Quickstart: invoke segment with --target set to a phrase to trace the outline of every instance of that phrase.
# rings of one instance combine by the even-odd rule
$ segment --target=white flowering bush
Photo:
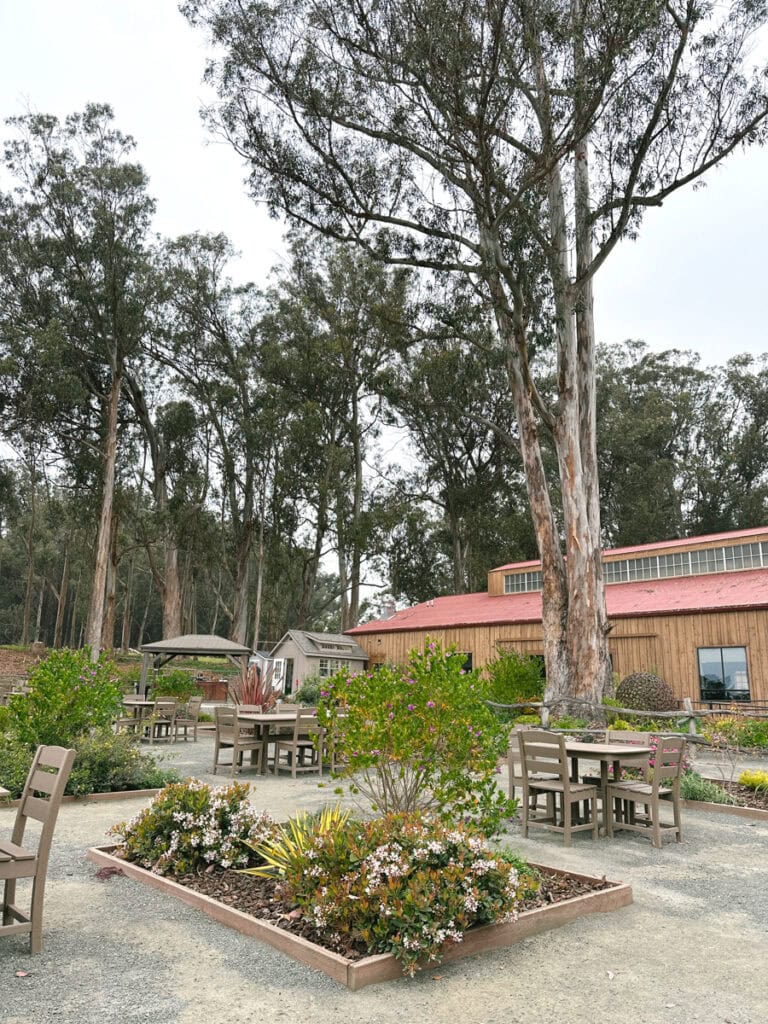
[[[364,822],[350,821],[336,828],[316,833],[290,860],[284,872],[286,891],[322,934],[339,943],[342,937],[364,946],[368,953],[391,952],[401,960],[405,973],[412,975],[423,962],[438,961],[447,945],[461,942],[465,931],[473,925],[513,919],[522,893],[536,884],[519,862],[514,865],[489,849],[484,839],[461,826],[447,826],[434,820],[399,814]]]
[[[185,874],[210,868],[246,868],[253,860],[251,845],[267,842],[274,834],[277,827],[265,812],[257,812],[247,801],[249,786],[240,782],[216,789],[193,778],[179,783],[168,785],[156,795],[149,806],[132,819],[112,826],[108,834],[116,838],[117,852],[126,859],[160,874]]]

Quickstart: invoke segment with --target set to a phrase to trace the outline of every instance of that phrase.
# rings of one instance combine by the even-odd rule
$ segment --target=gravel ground
[[[46,898],[43,954],[31,958],[24,937],[0,938],[0,1021],[4,1024],[202,1024],[363,1021],[367,1024],[406,1024],[423,1021],[470,1024],[592,1024],[593,1020],[614,1024],[765,1024],[768,1019],[768,941],[768,824],[697,812],[684,813],[685,843],[656,850],[643,837],[627,834],[594,843],[582,832],[567,851],[557,836],[540,831],[526,842],[515,825],[504,841],[532,860],[633,883],[635,904],[616,913],[592,917],[501,950],[353,993],[274,950],[231,931],[172,899],[122,877],[99,883],[84,856],[86,847],[104,843],[108,825],[137,812],[147,800],[129,798],[115,802],[63,804],[54,841]],[[252,801],[280,818],[302,807],[318,807],[329,798],[312,777],[297,780],[243,775],[254,784]],[[212,739],[167,748],[180,772],[211,780]],[[16,811],[1,809],[0,834],[7,834]]]

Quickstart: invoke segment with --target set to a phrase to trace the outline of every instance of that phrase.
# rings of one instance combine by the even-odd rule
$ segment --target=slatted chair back
[[[7,934],[29,933],[31,938],[31,953],[38,953],[42,947],[42,916],[45,882],[53,834],[65,789],[77,751],[57,746],[40,746],[35,753],[20,800],[10,842],[0,840],[0,879],[5,882],[1,910],[0,935]],[[16,904],[16,881],[20,878],[33,878],[30,912],[26,915]],[[41,823],[36,849],[23,846],[27,822],[31,819]]]
[[[654,790],[667,787],[672,783],[679,782],[685,748],[685,741],[674,737],[660,737],[653,758],[654,762],[652,772]]]
[[[648,732],[637,732],[626,730],[607,730],[606,735],[606,743],[645,747],[650,747],[652,734]],[[650,768],[647,761],[641,764],[631,760],[626,762],[620,761],[620,767],[640,770],[646,782],[650,780]]]
[[[237,722],[235,709],[224,706],[216,706],[214,712],[216,731],[222,739],[232,739]]]
[[[42,854],[43,847],[50,848],[50,842],[61,802],[75,756],[74,750],[56,746],[39,746],[36,752],[25,783],[18,809],[11,841],[18,846],[22,844],[28,818],[43,823],[38,842],[38,856]]]
[[[538,773],[548,774],[555,777],[567,787],[569,782],[568,763],[564,736],[544,730],[524,729],[518,734],[523,766],[523,773],[528,776]]]

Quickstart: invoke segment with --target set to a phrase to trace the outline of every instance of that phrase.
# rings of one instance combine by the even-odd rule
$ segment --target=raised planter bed
[[[106,802],[132,798],[147,798],[156,796],[160,790],[154,787],[153,789],[131,790],[124,790],[94,793],[78,796],[67,795],[62,797],[62,803],[75,803]],[[3,803],[0,800],[0,807],[17,807],[21,802],[20,797]]]
[[[312,968],[319,970],[354,991],[371,984],[403,977],[401,965],[392,954],[374,955],[355,961],[334,953],[274,925],[245,913],[122,859],[114,854],[115,846],[89,848],[87,855],[89,860],[100,866],[119,870],[126,876],[169,894],[202,911],[218,922],[269,944]],[[544,907],[522,912],[515,922],[477,927],[466,933],[462,942],[447,949],[443,958],[444,963],[511,945],[544,931],[564,925],[589,914],[614,911],[633,902],[631,885],[616,882],[603,889]],[[558,870],[559,874],[592,881],[600,881],[590,876]]]
[[[714,812],[755,820],[768,821],[768,810],[757,808],[737,805],[688,800],[682,800],[681,803],[684,808],[701,811]]]

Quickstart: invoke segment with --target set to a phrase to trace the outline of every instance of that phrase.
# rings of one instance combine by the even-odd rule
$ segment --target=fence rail
[[[667,719],[684,728],[685,732],[680,734],[687,736],[691,742],[707,742],[697,735],[696,724],[698,720],[713,716],[721,717],[727,715],[760,719],[768,719],[768,705],[756,712],[743,705],[730,705],[713,709],[695,709],[691,698],[685,697],[682,702],[682,708],[673,711],[661,712],[651,712],[628,708],[611,706],[577,698],[560,698],[550,701],[525,701],[509,704],[503,704],[490,701],[485,702],[495,711],[519,711],[530,710],[538,713],[544,726],[548,724],[550,711],[566,702],[569,706],[578,705],[593,715],[630,715],[655,721]],[[561,729],[560,732],[576,732],[587,734],[598,730]],[[695,702],[698,704],[711,702]]]

